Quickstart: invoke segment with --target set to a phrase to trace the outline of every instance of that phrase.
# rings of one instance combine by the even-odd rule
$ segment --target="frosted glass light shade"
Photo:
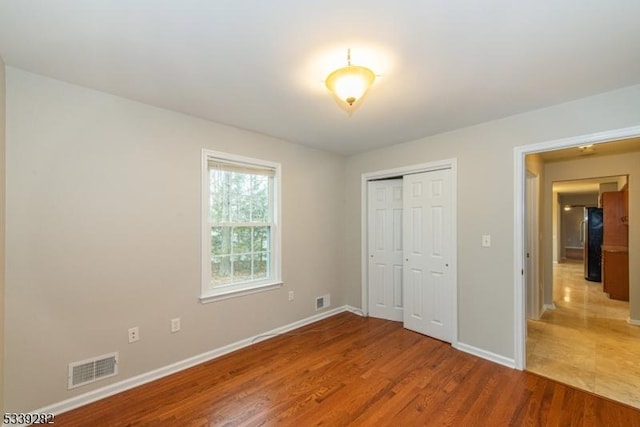
[[[352,65],[347,66],[334,71],[326,78],[326,87],[339,99],[351,106],[364,95],[375,80],[375,74],[369,69],[365,67]]]

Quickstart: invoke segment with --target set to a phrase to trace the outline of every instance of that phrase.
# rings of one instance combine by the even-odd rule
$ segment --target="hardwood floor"
[[[528,321],[527,356],[527,370],[600,395],[640,408],[640,327],[627,324],[630,303],[609,299],[602,291],[602,283],[586,281],[583,277],[582,263],[560,263],[554,266],[554,303],[557,309],[545,312],[539,321]]]
[[[57,426],[181,426],[255,425],[402,426],[428,425],[483,426],[523,425],[598,426],[640,426],[640,411],[590,394],[531,373],[513,370],[453,349],[450,345],[404,329],[400,323],[343,313],[283,336],[279,336],[195,367],[58,416],[54,419]]]

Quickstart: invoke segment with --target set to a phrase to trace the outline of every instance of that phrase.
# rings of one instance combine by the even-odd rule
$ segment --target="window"
[[[201,301],[208,302],[275,288],[281,286],[280,269],[279,192],[280,165],[260,160],[203,150],[203,277]]]

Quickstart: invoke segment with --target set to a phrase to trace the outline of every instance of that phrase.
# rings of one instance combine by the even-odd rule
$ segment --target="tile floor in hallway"
[[[538,321],[528,320],[527,345],[527,370],[588,391],[640,408],[640,327],[628,324],[628,303],[609,299],[602,291],[602,283],[584,281],[582,264],[574,262],[554,265],[554,298],[555,310],[547,310]]]

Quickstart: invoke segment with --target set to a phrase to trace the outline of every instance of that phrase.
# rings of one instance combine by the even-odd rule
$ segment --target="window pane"
[[[250,197],[246,195],[242,195],[234,194],[231,199],[231,221],[236,222],[249,222],[251,213],[250,211],[251,205]]]
[[[233,247],[233,254],[242,254],[251,252],[251,227],[233,227],[232,235]]]
[[[246,195],[244,196],[250,195],[251,189],[251,180],[252,174],[245,173],[231,172],[232,188],[232,192],[235,194]]]
[[[237,257],[237,260],[234,264],[234,282],[244,281],[248,281],[252,279],[251,255],[247,254],[248,255],[241,255]]]
[[[265,252],[261,253],[257,253],[253,255],[253,273],[254,279],[260,279],[265,278],[269,276],[269,270],[268,253]]]
[[[273,240],[277,236],[274,232],[274,197],[273,190],[278,184],[277,168],[265,165],[260,161],[245,161],[241,159],[228,159],[209,156],[206,159],[208,167],[205,177],[209,177],[208,190],[204,202],[209,204],[208,216],[202,220],[207,221],[210,235],[211,251],[205,255],[204,263],[211,263],[211,277],[207,286],[223,286],[232,290],[244,288],[245,282],[260,281],[272,278],[272,264],[271,254],[278,242]],[[232,286],[242,283],[239,287]]]
[[[212,223],[229,222],[230,202],[229,183],[230,173],[211,169],[210,172],[210,220]]]
[[[262,252],[270,250],[270,228],[272,227],[266,226],[261,227],[253,227],[253,252]]]
[[[230,256],[214,256],[211,260],[211,282],[214,286],[227,284],[231,282],[232,263],[231,262]]]
[[[231,254],[231,227],[212,227],[211,232],[211,251],[212,255],[227,255]]]
[[[251,208],[252,212],[252,216],[251,220],[254,222],[269,222],[269,177],[257,175],[253,177],[252,186],[252,203]]]
[[[230,220],[234,222],[249,222],[251,217],[250,213],[251,205],[251,174],[235,173],[230,173],[231,179],[230,191],[231,193],[231,211]]]
[[[245,175],[237,173],[231,172],[229,173],[230,179],[230,193],[235,195],[239,194],[243,194],[242,187],[243,189],[243,182],[244,176]]]

